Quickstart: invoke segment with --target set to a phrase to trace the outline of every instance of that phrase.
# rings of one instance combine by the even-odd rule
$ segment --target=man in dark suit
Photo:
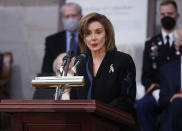
[[[41,73],[40,72],[39,76],[48,76],[55,75],[55,71],[53,69],[54,61],[59,54],[72,50],[74,51],[74,55],[78,55],[80,52],[78,42],[78,33],[77,31],[78,25],[82,15],[82,10],[80,6],[78,4],[74,3],[66,3],[61,7],[60,12],[61,19],[63,23],[64,27],[65,30],[49,36],[46,38],[45,49],[45,53],[43,61]],[[54,89],[36,89],[35,93],[34,94],[33,99],[52,99],[55,91]]]
[[[173,61],[161,67],[160,71],[161,73],[161,86],[159,102],[160,106],[166,110],[165,114],[164,112],[164,117],[162,122],[160,130],[163,131],[181,131],[182,129],[182,125],[181,127],[182,121],[182,88],[181,84],[182,72],[182,63],[181,59],[179,59],[174,61]],[[179,42],[181,46],[182,44],[182,28],[181,30],[181,34],[179,38],[180,42]],[[181,51],[182,53],[182,49],[180,45],[180,53]]]
[[[65,6],[64,4],[60,10],[60,14],[64,27],[65,30],[49,36],[46,38],[45,49],[45,55],[43,60],[42,69],[42,75],[54,75],[55,72],[53,70],[53,62],[57,56],[61,53],[63,53],[68,51],[71,49],[75,51],[75,55],[79,54],[78,37],[77,29],[80,19],[82,15],[82,10],[80,6],[78,4],[74,3],[66,3]],[[72,39],[72,37],[74,37],[76,46],[73,46],[71,45]]]
[[[174,1],[168,0],[164,1],[160,4],[160,16],[162,28],[160,34],[155,36],[151,39],[146,42],[143,57],[142,78],[142,84],[145,86],[146,92],[145,96],[140,100],[137,102],[136,107],[139,121],[143,130],[144,131],[155,131],[157,127],[156,120],[156,118],[160,112],[160,108],[158,102],[159,97],[160,85],[159,68],[164,64],[170,62],[170,61],[175,59],[179,59],[179,56],[178,51],[175,47],[174,42],[174,34],[176,27],[176,23],[178,19],[179,15],[177,7],[177,5]]]

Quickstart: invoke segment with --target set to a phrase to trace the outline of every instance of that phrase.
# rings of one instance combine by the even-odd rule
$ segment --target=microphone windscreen
[[[84,53],[82,53],[77,57],[76,58],[75,63],[72,69],[72,70],[75,74],[77,71],[77,69],[79,65],[87,60],[88,55],[85,51]]]

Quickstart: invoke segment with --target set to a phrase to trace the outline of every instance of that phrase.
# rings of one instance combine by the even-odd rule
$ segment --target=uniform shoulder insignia
[[[150,41],[151,39],[151,37],[147,37],[146,42]]]
[[[162,41],[158,41],[158,45],[161,46],[162,45]]]

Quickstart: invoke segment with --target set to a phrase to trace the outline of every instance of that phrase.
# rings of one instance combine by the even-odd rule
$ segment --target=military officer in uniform
[[[182,120],[181,122],[182,116],[182,88],[181,84],[182,72],[182,59],[178,59],[170,62],[161,67],[160,73],[161,77],[161,86],[159,102],[160,106],[165,109],[162,119],[163,121],[161,122],[160,131],[182,131]],[[181,28],[177,31],[178,36],[178,40],[177,42],[181,45],[180,48],[180,53],[182,50],[182,28]]]
[[[145,42],[145,47],[143,55],[143,59],[142,76],[141,81],[142,79],[142,84],[145,86],[146,92],[145,96],[140,100],[138,101],[136,105],[138,117],[139,120],[143,131],[155,131],[157,127],[157,119],[156,119],[161,110],[158,103],[160,88],[159,68],[164,64],[168,63],[172,60],[179,59],[180,57],[178,45],[174,44],[174,36],[176,29],[176,23],[179,17],[179,14],[177,9],[177,5],[175,1],[167,0],[163,1],[160,5],[160,16],[162,28],[160,34],[155,36],[149,40]]]

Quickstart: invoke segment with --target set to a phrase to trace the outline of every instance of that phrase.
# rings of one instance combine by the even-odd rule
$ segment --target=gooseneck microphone
[[[61,66],[60,67],[60,73],[62,74],[65,66],[66,66],[68,56],[67,58],[67,55],[63,57]]]
[[[73,52],[71,49],[68,53],[68,56],[65,68],[65,71],[64,76],[68,76],[67,75],[69,69],[69,65],[71,61],[71,57],[72,58],[74,53]]]
[[[88,55],[85,51],[84,53],[82,53],[78,56],[77,56],[75,61],[76,61],[73,67],[72,66],[72,71],[75,73],[77,73],[77,69],[80,64],[81,63],[87,60]]]
[[[66,76],[69,68],[69,66],[71,59],[73,57],[73,51],[71,50],[67,52],[66,56],[64,56],[62,61],[63,61],[60,67],[60,73],[62,77],[62,74],[64,70],[64,68],[67,68],[65,70],[64,76]],[[66,67],[65,67],[66,66]]]
[[[64,77],[65,75],[66,77],[68,72],[70,61],[71,63],[71,59],[73,56],[73,51],[71,50],[66,53],[66,56],[63,57],[61,66],[60,67],[60,75],[63,76],[63,71],[64,73]],[[56,89],[55,96],[54,94],[54,99],[57,100],[61,98],[64,91],[64,90],[61,86],[57,86]],[[65,73],[64,71],[64,67],[65,69]]]

